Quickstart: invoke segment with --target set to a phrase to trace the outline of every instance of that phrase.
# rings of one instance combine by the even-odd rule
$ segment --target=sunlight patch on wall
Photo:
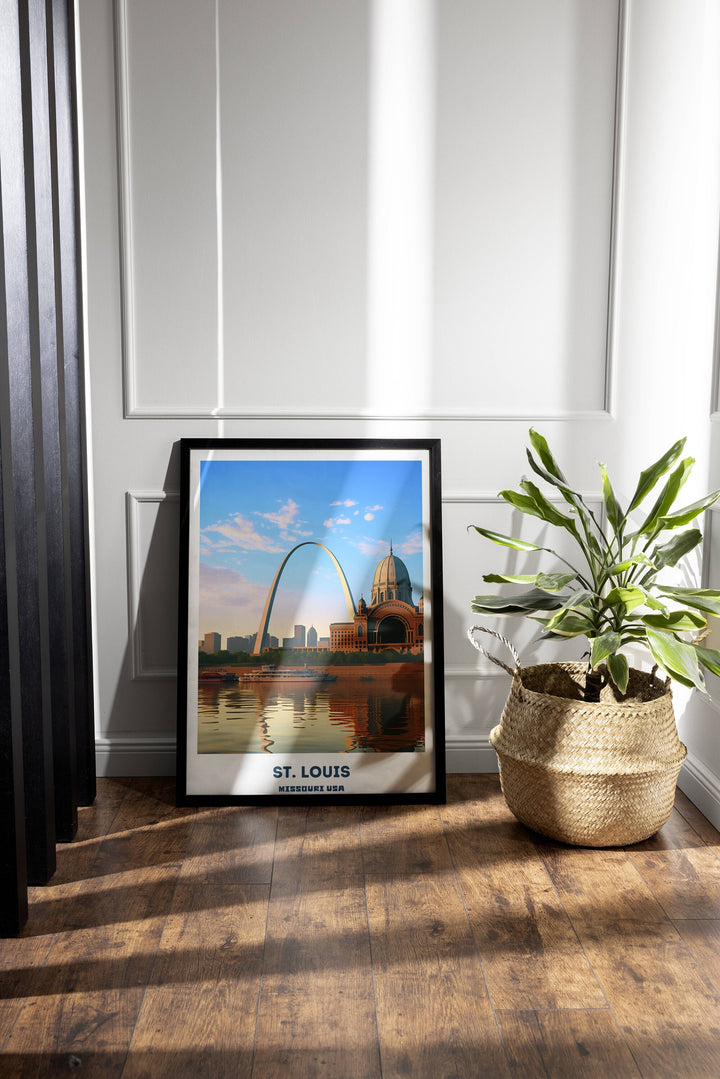
[[[371,411],[390,415],[419,413],[429,406],[432,354],[433,270],[433,180],[435,97],[434,0],[376,0],[372,3],[369,151],[368,349],[366,403]]]

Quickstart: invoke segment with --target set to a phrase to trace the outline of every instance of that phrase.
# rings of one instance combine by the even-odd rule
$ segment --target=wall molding
[[[720,829],[720,778],[696,757],[689,752],[681,770],[678,782],[679,788],[715,827]]]
[[[176,738],[170,735],[149,736],[140,734],[111,734],[96,738],[96,764],[98,776],[110,777],[119,776],[173,776],[176,772]]]
[[[139,511],[140,505],[149,503],[159,505],[180,501],[179,491],[127,491],[126,496],[127,591],[128,629],[128,638],[130,643],[131,671],[131,680],[174,680],[178,675],[175,667],[149,667],[144,664],[142,635],[140,617],[142,562],[140,551]]]
[[[441,500],[443,504],[485,504],[510,505],[496,493],[489,491],[474,491],[450,490],[443,492]],[[595,503],[601,510],[603,505],[602,494],[596,491],[590,492],[579,492],[581,498],[587,503]],[[564,501],[561,496],[547,498],[551,502],[562,505]]]
[[[706,525],[704,530],[702,546],[701,583],[702,588],[711,588],[710,579],[712,544],[712,538],[714,530],[718,527],[718,515],[720,515],[720,507],[717,503],[706,510]]]
[[[476,680],[496,679],[500,678],[507,679],[507,674],[503,674],[499,669],[490,668],[487,670],[482,670],[475,666],[470,664],[454,664],[445,667],[444,674],[445,680],[451,680],[469,678]]]
[[[328,407],[324,409],[302,410],[271,406],[243,409],[228,407],[207,409],[181,408],[173,406],[141,406],[133,403],[125,406],[124,419],[177,420],[181,421],[193,419],[228,420],[236,419],[251,420],[380,421],[441,421],[507,423],[546,423],[555,422],[580,423],[612,421],[615,417],[613,412],[605,408],[592,411],[569,411],[540,413],[536,412],[516,413],[494,412],[478,413],[459,408],[455,410],[422,410],[393,413],[362,409],[349,410],[344,407]],[[125,402],[129,400],[126,385]]]
[[[126,418],[130,415],[134,406],[136,394],[135,372],[136,368],[135,316],[134,295],[133,205],[131,193],[131,161],[130,116],[127,25],[127,0],[114,0],[116,124],[119,212],[122,377],[124,412]]]
[[[610,245],[608,269],[604,414],[613,419],[616,411],[615,406],[617,355],[616,343],[618,335],[620,282],[619,252],[624,198],[625,126],[627,103],[627,70],[630,0],[619,0],[616,63],[615,106],[609,234]]]
[[[147,776],[173,776],[176,771],[176,740],[174,736],[149,736],[141,734],[110,734],[96,739],[97,775],[107,777],[128,775]],[[446,768],[449,773],[477,772],[482,773],[498,772],[496,755],[486,735],[468,736],[451,736],[446,740]]]
[[[720,422],[720,230],[718,240],[718,249],[716,263],[716,290],[715,319],[713,349],[711,398],[711,407],[710,420],[715,423]]]
[[[487,735],[465,736],[457,736],[449,735],[446,741],[446,771],[451,774],[464,773],[498,773],[497,757]]]
[[[349,408],[345,405],[323,408],[279,408],[271,404],[251,406],[237,404],[225,407],[184,407],[145,405],[138,398],[138,372],[139,364],[134,295],[134,213],[132,191],[132,143],[131,132],[128,21],[128,0],[114,0],[116,119],[116,135],[120,220],[120,275],[122,330],[122,370],[124,418],[169,420],[208,419],[347,421],[372,420],[523,422],[587,422],[613,420],[619,285],[618,244],[621,219],[624,121],[626,110],[626,82],[629,0],[618,0],[614,124],[612,140],[612,176],[608,226],[609,252],[606,302],[606,326],[604,387],[602,407],[587,411],[512,412],[472,410],[464,407],[439,409],[427,408],[401,413],[384,413],[373,409]]]

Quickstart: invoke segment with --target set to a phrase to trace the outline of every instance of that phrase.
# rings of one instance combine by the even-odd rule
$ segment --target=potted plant
[[[588,638],[586,662],[544,664],[523,669],[510,643],[494,631],[476,625],[468,632],[473,645],[513,675],[513,685],[500,723],[489,737],[498,755],[503,792],[510,809],[524,823],[550,837],[585,846],[625,845],[648,837],[666,822],[673,805],[676,780],[686,752],[677,735],[670,686],[671,679],[705,693],[704,670],[720,676],[720,652],[703,646],[710,617],[720,616],[720,591],[666,583],[667,571],[701,543],[702,532],[691,524],[720,497],[720,489],[679,510],[673,508],[695,461],[681,457],[686,439],[678,440],[660,459],[641,473],[629,505],[622,507],[602,464],[603,525],[560,468],[542,435],[531,429],[527,456],[532,472],[551,488],[549,498],[532,479],[523,479],[519,491],[502,491],[499,496],[516,509],[570,535],[580,556],[577,565],[548,548],[472,525],[479,534],[501,546],[522,552],[542,551],[555,557],[557,564],[548,571],[520,575],[485,573],[484,582],[520,586],[514,594],[476,596],[471,610],[486,616],[525,616],[540,624],[542,639]],[[474,637],[478,631],[493,633],[509,646],[515,658],[514,670],[487,652]],[[649,672],[631,668],[625,651],[628,647],[645,649],[654,664]],[[664,477],[650,509],[642,507]]]

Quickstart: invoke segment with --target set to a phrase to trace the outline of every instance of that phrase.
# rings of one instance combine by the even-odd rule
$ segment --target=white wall
[[[448,768],[455,771],[496,767],[486,736],[498,718],[508,687],[505,675],[479,660],[465,639],[470,598],[482,588],[481,573],[501,568],[502,554],[465,530],[474,521],[511,532],[515,525],[496,492],[520,480],[529,424],[542,429],[583,490],[598,497],[597,459],[604,459],[626,491],[639,471],[684,432],[695,457],[697,493],[719,482],[715,324],[718,248],[720,54],[717,3],[701,0],[541,0],[116,0],[78,0],[85,185],[87,336],[92,422],[99,767],[109,773],[173,771],[178,461],[172,444],[181,436],[436,436],[442,438]],[[690,752],[687,783],[706,792],[706,813],[720,806],[720,743],[713,733],[717,705],[678,699],[679,718]],[[719,524],[704,571],[716,586],[720,578]],[[516,631],[524,664],[555,649],[530,647],[526,628]]]

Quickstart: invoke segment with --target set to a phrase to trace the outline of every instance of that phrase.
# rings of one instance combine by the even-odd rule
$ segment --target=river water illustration
[[[378,667],[335,669],[336,681],[309,681],[305,683],[245,681],[198,685],[198,754],[263,753],[372,753],[423,752],[425,747],[424,692],[423,664],[393,664],[391,670]]]

